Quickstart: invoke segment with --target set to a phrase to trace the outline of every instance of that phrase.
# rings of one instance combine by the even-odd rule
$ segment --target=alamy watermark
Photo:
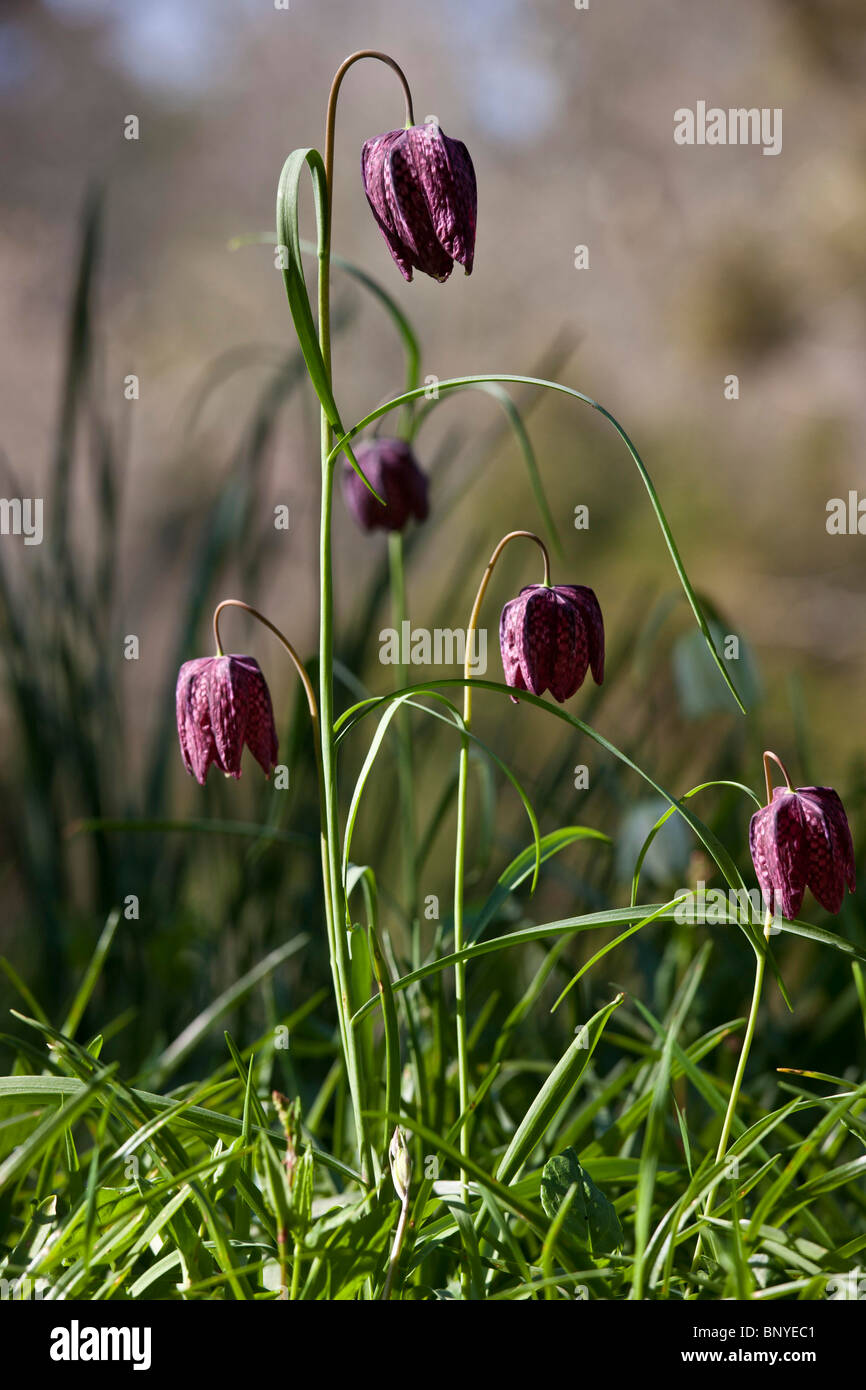
[[[399,633],[395,628],[383,628],[379,634],[379,661],[386,665],[456,666],[462,669],[467,666],[472,675],[483,676],[487,670],[487,630],[482,628],[474,629],[467,645],[467,635],[464,629],[436,629],[413,628],[408,620],[403,620]]]
[[[134,1371],[151,1369],[151,1327],[109,1326],[81,1326],[77,1319],[72,1319],[69,1326],[58,1326],[52,1329],[49,1354],[52,1361],[73,1362],[130,1362]]]
[[[708,107],[704,100],[698,100],[695,109],[679,108],[674,113],[674,141],[679,145],[761,145],[763,155],[774,156],[782,152],[782,108],[728,108]]]
[[[39,1278],[34,1279],[25,1275],[14,1279],[0,1278],[0,1302],[42,1300],[49,1286],[46,1280]]]
[[[14,535],[23,536],[25,545],[40,545],[43,538],[43,498],[0,498],[0,536]]]
[[[866,1301],[866,1276],[859,1266],[845,1272],[833,1275],[828,1281],[825,1287],[825,1295],[827,1299],[834,1301]]]
[[[705,881],[699,880],[694,888],[680,888],[674,895],[677,901],[674,911],[674,920],[680,925],[722,925],[727,924],[752,925],[764,921],[766,909],[761,892],[757,889],[728,889],[712,888],[707,890]],[[784,919],[776,913],[769,928],[769,934],[775,935],[783,929]]]

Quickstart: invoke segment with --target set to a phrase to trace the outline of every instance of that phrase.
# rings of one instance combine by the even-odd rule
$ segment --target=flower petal
[[[580,609],[566,585],[552,590],[555,619],[555,643],[552,654],[553,662],[549,685],[550,692],[559,703],[563,703],[577,691],[585,679],[589,664],[589,645],[587,632]]]
[[[362,178],[369,205],[384,237],[394,260],[406,281],[412,281],[414,260],[410,251],[398,235],[390,200],[386,193],[386,168],[389,163],[391,146],[402,135],[403,131],[393,131],[369,140],[363,145],[361,159]]]
[[[212,658],[199,658],[184,663],[179,672],[176,690],[176,709],[178,733],[183,761],[187,771],[204,786],[211,762],[219,762],[209,712],[208,684]]]
[[[422,191],[437,242],[451,260],[463,264],[467,275],[472,271],[474,254],[477,200],[475,173],[467,148],[461,141],[448,138],[434,122],[410,128],[406,136],[418,185]]]
[[[213,659],[208,686],[208,696],[210,719],[219,760],[223,771],[237,779],[241,774],[241,759],[243,744],[244,718],[242,704],[242,692],[238,690],[235,670],[233,665],[238,659],[233,656],[221,656]]]
[[[408,250],[408,257],[415,267],[439,281],[447,280],[453,268],[453,260],[440,243],[431,214],[431,197],[438,195],[433,180],[429,177],[423,137],[419,143],[418,134],[429,127],[412,127],[391,144],[385,166],[384,175],[385,197],[396,233]]]
[[[605,648],[604,626],[601,609],[595,592],[587,586],[557,586],[560,592],[567,590],[575,595],[587,634],[590,664],[594,681],[598,685],[603,684],[604,674]]]
[[[753,863],[766,906],[774,913],[780,906],[783,916],[792,921],[801,909],[808,873],[808,847],[802,808],[797,796],[783,788],[775,788],[771,803],[754,814],[750,823],[749,840]]]
[[[269,689],[258,663],[251,657],[236,657],[238,688],[243,690],[243,707],[245,716],[244,737],[250,751],[268,778],[276,763],[278,752],[278,741]]]
[[[809,854],[808,885],[819,904],[832,913],[837,913],[843,905],[846,883],[852,893],[856,887],[853,844],[847,818],[841,801],[834,789],[827,787],[806,787],[796,789],[801,802]]]
[[[521,665],[527,689],[540,697],[549,686],[554,676],[557,642],[557,613],[551,590],[542,585],[529,586],[521,592],[527,596],[523,609],[520,642],[522,656]]]
[[[523,612],[525,607],[525,599],[522,595],[510,601],[503,607],[500,618],[500,649],[506,685],[519,690],[526,690],[522,667]],[[511,696],[512,702],[518,703],[517,697]]]

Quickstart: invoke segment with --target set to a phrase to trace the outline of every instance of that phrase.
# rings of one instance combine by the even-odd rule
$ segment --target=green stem
[[[391,1297],[395,1277],[403,1244],[409,1216],[409,1192],[407,1191],[402,1201],[400,1214],[394,1240],[382,1297],[382,1301],[388,1301]]]
[[[320,544],[320,625],[319,694],[322,778],[323,855],[323,878],[332,968],[354,1117],[361,1172],[365,1182],[369,1181],[372,1169],[371,1152],[364,1110],[362,1077],[351,1018],[351,1005],[346,934],[346,914],[341,869],[338,815],[336,748],[334,738],[333,655],[333,590],[331,525],[334,464],[327,462],[331,428],[322,414],[322,455],[323,459]]]
[[[727,1107],[715,1160],[716,1165],[721,1163],[726,1153],[742,1083],[755,1031],[765,969],[769,936],[773,921],[773,912],[767,908],[764,925],[764,949],[756,952],[756,969],[752,1000],[745,1036]],[[771,804],[773,796],[771,762],[775,762],[782,772],[788,789],[793,789],[786,767],[774,752],[768,750],[762,755],[766,786],[767,805]],[[703,1216],[705,1220],[711,1215],[720,1178],[713,1183],[707,1195]],[[698,1237],[693,1260],[693,1269],[698,1259],[702,1246],[702,1232]]]
[[[409,710],[404,707],[397,716],[398,745],[398,779],[400,796],[401,830],[403,849],[403,877],[406,913],[411,933],[411,957],[414,969],[420,967],[420,952],[417,873],[416,868],[416,832],[413,787],[413,764]],[[388,538],[392,621],[398,633],[402,631],[402,624],[407,618],[403,541],[402,533],[392,531]],[[409,677],[408,668],[401,663],[396,670],[397,690],[407,685]]]
[[[788,772],[783,762],[774,752],[768,750],[763,753],[763,762],[765,777],[767,800],[767,805],[771,804],[773,796],[772,773],[770,765],[771,761],[776,763],[783,775],[789,792],[793,791],[791,780]]]
[[[404,893],[407,919],[410,931],[410,950],[413,969],[419,969],[421,962],[420,926],[413,764],[409,710],[404,706],[397,715],[398,770]],[[394,532],[388,536],[392,621],[397,631],[401,633],[403,621],[407,619],[403,540],[402,533]],[[416,1002],[421,993],[420,985],[405,1002],[409,1018],[409,1036],[415,1080],[415,1090],[422,1118],[429,1120],[427,1077],[417,1024]],[[398,690],[408,683],[408,668],[401,663],[397,668],[396,678]]]
[[[346,910],[342,879],[338,811],[336,748],[334,735],[333,648],[334,615],[332,537],[332,507],[336,456],[332,456],[332,430],[324,408],[321,413],[321,465],[319,695],[322,780],[322,840],[323,880],[330,955],[344,1053],[352,1102],[362,1178],[369,1182],[372,1169],[372,1155],[365,1112],[362,1076],[351,1020],[351,1006],[346,935]],[[366,49],[349,56],[336,72],[329,96],[326,115],[324,164],[326,192],[324,211],[318,239],[318,338],[328,386],[333,396],[330,320],[330,275],[335,123],[339,89],[347,70],[362,57],[375,57],[395,70],[403,87],[407,105],[407,119],[412,123],[411,95],[404,75],[395,62],[386,55]]]
[[[472,643],[484,597],[495,566],[506,546],[516,538],[532,539],[540,547],[544,560],[544,582],[549,585],[550,569],[548,552],[540,538],[532,532],[520,530],[507,534],[496,547],[482,577],[472,609],[466,634],[464,677],[467,683],[464,688],[463,731],[461,739],[458,786],[454,895],[454,953],[462,952],[464,945],[464,884],[469,742],[468,736],[472,714],[471,659]],[[466,961],[460,958],[455,964],[455,1002],[457,1041],[460,1126],[459,1131],[460,1152],[463,1157],[469,1158],[469,1134],[468,1121],[470,1100],[466,1008]],[[467,1170],[462,1169],[460,1177],[463,1188],[464,1203],[468,1206]]]
[[[742,1048],[730,1094],[715,1158],[715,1164],[721,1163],[725,1157],[734,1120],[738,1100],[756,1028],[766,962],[767,948],[756,952],[756,967],[751,1006]],[[712,1213],[716,1194],[721,1178],[719,1176],[708,1191],[703,1215],[705,1222]],[[700,1255],[702,1246],[702,1233],[699,1233],[692,1264],[694,1269]],[[765,921],[764,934],[766,942],[773,919],[768,910]]]

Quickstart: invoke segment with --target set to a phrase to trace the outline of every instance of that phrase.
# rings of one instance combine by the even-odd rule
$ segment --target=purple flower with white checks
[[[269,691],[259,665],[253,657],[242,655],[223,655],[187,661],[181,668],[176,689],[176,706],[179,740],[184,763],[188,771],[204,786],[211,763],[235,779],[240,778],[242,753],[245,743],[268,777],[276,763],[278,743]]]
[[[602,684],[604,673],[604,628],[600,607],[594,591],[583,585],[528,585],[503,608],[500,621],[500,645],[506,683],[516,689],[540,695],[547,689],[562,704],[579,689],[590,668],[596,684]]]
[[[766,907],[773,912],[780,911],[785,920],[793,920],[799,914],[807,886],[818,902],[830,913],[838,913],[842,905],[846,887],[853,893],[856,887],[853,843],[845,810],[836,791],[828,787],[803,787],[794,789],[790,785],[773,789],[770,802],[752,817],[749,835],[751,855]]]
[[[382,134],[365,142],[360,160],[365,194],[393,258],[405,279],[410,282],[416,269],[441,282],[448,280],[455,262],[462,264],[468,276],[472,272],[476,232],[477,190],[473,163],[464,143],[448,137],[432,122]]]

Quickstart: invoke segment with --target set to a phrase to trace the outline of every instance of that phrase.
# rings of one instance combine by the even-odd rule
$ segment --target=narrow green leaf
[[[98,980],[120,920],[120,909],[114,909],[108,916],[84,976],[60,1031],[69,1038],[73,1038]]]
[[[572,1094],[587,1066],[609,1018],[625,997],[619,993],[612,1002],[601,1009],[578,1031],[574,1041],[549,1075],[524,1116],[497,1168],[497,1180],[503,1183],[512,1182],[525,1162],[529,1159],[554,1117]]]

